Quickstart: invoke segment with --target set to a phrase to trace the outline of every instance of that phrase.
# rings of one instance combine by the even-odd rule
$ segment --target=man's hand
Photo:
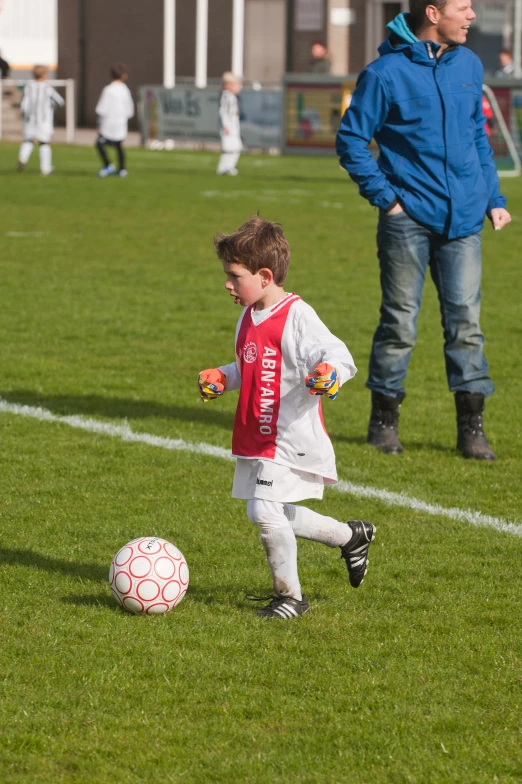
[[[326,395],[332,400],[336,398],[340,389],[339,380],[339,375],[337,369],[327,363],[321,363],[316,368],[314,372],[306,377],[305,384],[309,389],[311,395]]]
[[[492,225],[495,230],[501,230],[505,226],[510,223],[512,219],[510,213],[506,209],[502,208],[495,208],[491,210],[488,216],[490,218]]]
[[[202,371],[199,375],[198,380],[199,395],[204,403],[223,395],[226,387],[226,376],[218,369],[210,369]]]

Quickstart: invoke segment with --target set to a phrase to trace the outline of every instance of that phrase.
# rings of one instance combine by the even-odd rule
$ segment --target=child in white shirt
[[[54,131],[54,107],[64,105],[64,99],[47,83],[48,67],[43,65],[36,65],[33,70],[34,81],[29,82],[25,85],[20,106],[23,122],[23,134],[24,140],[20,148],[18,162],[18,171],[22,172],[28,162],[34,147],[34,141],[39,142],[40,172],[45,177],[53,172],[51,147],[49,143]]]
[[[217,174],[236,176],[238,172],[236,166],[243,148],[240,133],[240,119],[239,106],[237,97],[242,88],[241,79],[230,72],[224,72],[222,79],[223,90],[220,99],[219,114],[221,146],[222,151],[217,168]]]
[[[98,177],[106,177],[117,172],[120,177],[126,177],[127,173],[123,143],[128,133],[128,120],[134,116],[134,105],[131,93],[125,82],[129,76],[126,66],[122,63],[117,62],[111,66],[110,73],[112,82],[103,89],[95,111],[98,119],[98,128],[99,134],[95,145],[104,166],[98,173]],[[110,162],[105,147],[110,145],[116,149],[118,157],[118,169]]]
[[[240,390],[233,432],[232,451],[237,460],[232,495],[247,501],[247,516],[258,526],[272,576],[274,595],[268,605],[257,613],[260,617],[293,618],[308,612],[310,607],[301,590],[297,568],[297,536],[340,548],[347,565],[351,586],[359,587],[367,570],[369,545],[374,537],[375,526],[363,521],[340,522],[294,503],[309,498],[322,498],[324,485],[337,482],[334,450],[323,423],[321,395],[335,399],[342,385],[356,374],[352,357],[345,344],[331,333],[311,307],[294,294],[287,294],[283,289],[290,258],[290,250],[280,226],[255,216],[230,235],[216,235],[215,246],[227,277],[225,287],[236,303],[243,306],[236,333],[236,359],[234,363],[201,372],[198,383],[201,398],[206,402],[236,388]]]

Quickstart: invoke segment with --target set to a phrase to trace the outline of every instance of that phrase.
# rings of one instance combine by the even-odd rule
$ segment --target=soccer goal
[[[494,158],[499,176],[510,177],[518,177],[521,173],[521,160],[516,146],[493,91],[489,86],[483,84],[483,107],[487,120],[487,128],[490,144],[494,153]]]
[[[0,139],[11,138],[21,138],[22,132],[22,127],[19,110],[22,89],[30,79],[0,79],[0,90],[1,94],[0,109]],[[75,119],[75,82],[72,78],[64,80],[48,80],[48,84],[56,89],[65,100],[65,108],[56,110],[55,121],[56,126],[65,125],[65,139],[67,143],[74,143],[76,126]]]

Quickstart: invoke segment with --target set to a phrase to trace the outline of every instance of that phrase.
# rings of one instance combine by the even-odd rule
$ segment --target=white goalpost
[[[75,139],[76,124],[75,117],[75,80],[71,79],[63,80],[48,80],[48,84],[53,87],[64,91],[65,105],[65,115],[66,143],[73,143]],[[4,137],[6,107],[4,105],[3,87],[11,87],[15,88],[23,87],[30,79],[0,79],[0,91],[2,100],[0,100],[0,140]],[[19,111],[10,104],[9,109],[10,113]],[[21,120],[20,122],[20,136],[21,134]]]
[[[494,153],[494,159],[496,163],[499,176],[508,177],[516,177],[520,176],[522,167],[520,157],[516,146],[499,106],[493,90],[488,86],[483,84],[483,93],[489,102],[494,115],[495,127],[494,131],[490,136],[490,143]]]
[[[176,0],[163,0],[163,86],[167,88],[173,88],[176,82],[175,63]],[[208,24],[209,0],[196,0],[196,36],[195,59],[195,87],[200,88],[207,87]],[[243,76],[245,0],[233,0],[232,15],[232,38],[231,71],[238,76]]]

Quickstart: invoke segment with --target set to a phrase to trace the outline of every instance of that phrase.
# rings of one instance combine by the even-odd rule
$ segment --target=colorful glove
[[[226,376],[218,369],[210,369],[202,371],[199,375],[198,380],[199,394],[203,402],[207,402],[223,395],[226,387]]]
[[[306,377],[305,384],[309,389],[311,395],[326,395],[332,400],[336,398],[340,389],[339,378],[339,374],[336,368],[327,363],[321,363],[316,368],[314,372]]]

